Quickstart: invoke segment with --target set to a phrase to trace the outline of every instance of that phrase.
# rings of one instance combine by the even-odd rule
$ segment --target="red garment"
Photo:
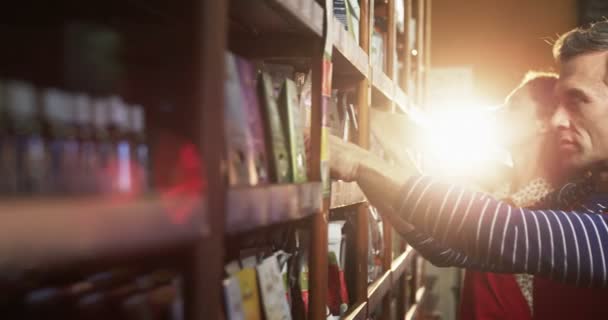
[[[575,319],[608,319],[608,310],[607,306],[608,296],[608,289],[592,289],[576,287],[559,283],[538,277],[534,277],[534,319],[546,320]]]
[[[605,307],[608,300],[608,289],[593,289],[574,287],[538,277],[534,277],[534,291],[533,295],[534,311],[533,317],[513,275],[509,274],[501,274],[466,271],[460,305],[460,320],[517,319],[529,320],[594,319],[608,319],[608,308]]]
[[[465,274],[464,283],[462,291],[459,315],[459,320],[498,320],[503,319],[532,320],[530,309],[513,275],[511,274],[505,274],[487,273],[467,270]]]

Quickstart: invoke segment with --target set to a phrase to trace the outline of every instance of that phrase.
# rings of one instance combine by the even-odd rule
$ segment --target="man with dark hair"
[[[576,29],[562,36],[555,45],[556,57],[560,65],[560,77],[556,89],[559,104],[552,118],[552,125],[559,137],[559,149],[565,162],[572,170],[573,181],[549,196],[535,209],[518,208],[479,193],[429,177],[418,176],[414,166],[407,168],[392,168],[368,152],[330,136],[332,174],[338,178],[358,182],[372,204],[385,208],[384,212],[394,220],[407,222],[413,224],[418,249],[434,258],[432,262],[441,266],[459,266],[472,267],[486,271],[535,274],[584,287],[608,287],[608,215],[601,214],[608,206],[608,190],[604,190],[606,177],[603,163],[608,157],[608,21],[601,21],[585,29]]]

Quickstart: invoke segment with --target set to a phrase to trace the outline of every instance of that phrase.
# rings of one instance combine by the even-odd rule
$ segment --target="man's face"
[[[557,136],[559,150],[565,166],[572,169],[580,169],[596,161],[608,158],[608,80],[606,71],[607,65],[608,51],[584,54],[573,58],[561,64],[560,77],[555,90],[559,103],[551,122]]]

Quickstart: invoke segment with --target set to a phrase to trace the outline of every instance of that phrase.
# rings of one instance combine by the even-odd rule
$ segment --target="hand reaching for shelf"
[[[354,144],[345,141],[333,135],[329,135],[330,165],[330,174],[333,178],[350,182],[355,181],[359,164],[362,159],[371,154],[367,151]]]

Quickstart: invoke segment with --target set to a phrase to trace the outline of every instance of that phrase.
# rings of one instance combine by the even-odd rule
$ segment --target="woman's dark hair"
[[[558,74],[550,72],[528,71],[520,83],[507,97],[507,101],[511,99],[511,97],[523,88],[527,88],[532,98],[537,104],[537,115],[541,118],[549,117],[557,102],[553,91],[558,79]]]
[[[536,114],[539,119],[548,121],[555,109],[557,102],[554,93],[554,88],[559,78],[556,73],[549,72],[529,71],[524,77],[520,84],[511,93],[507,99],[509,99],[521,89],[526,88],[534,101],[536,106]],[[557,155],[557,147],[551,136],[547,136],[547,139],[543,145],[542,159],[540,159],[544,166],[546,177],[552,185],[559,184],[564,177],[561,169],[561,165],[557,159],[561,158]]]

